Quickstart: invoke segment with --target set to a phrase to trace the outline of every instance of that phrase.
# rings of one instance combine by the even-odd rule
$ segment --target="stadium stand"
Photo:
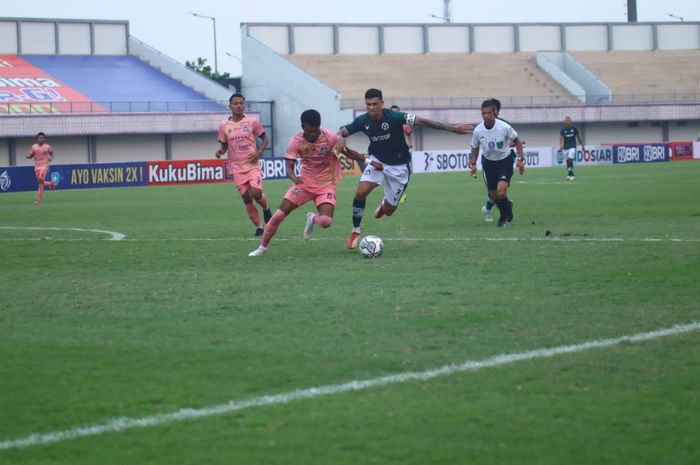
[[[223,110],[221,106],[203,95],[171,78],[133,56],[71,56],[49,55],[22,55],[22,59],[98,103],[111,112],[142,112]]]
[[[411,98],[415,100],[445,97],[451,98],[450,106],[475,105],[479,99],[493,95],[506,96],[513,98],[522,97],[522,103],[555,104],[571,104],[577,101],[537,66],[534,53],[486,53],[482,54],[448,54],[430,55],[424,54],[406,55],[287,55],[286,58],[335,89],[344,97],[344,107],[358,106],[353,100],[361,100],[369,81],[377,87],[392,90],[385,96],[393,101],[403,98]]]
[[[614,102],[650,100],[651,95],[656,100],[664,100],[665,94],[677,94],[672,100],[682,100],[679,95],[688,93],[688,100],[696,101],[700,92],[700,50],[680,50],[666,51],[658,50],[656,51],[621,51],[599,52],[576,52],[570,53],[612,89]]]

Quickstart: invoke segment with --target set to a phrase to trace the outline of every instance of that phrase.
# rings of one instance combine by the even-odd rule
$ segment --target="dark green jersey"
[[[368,153],[374,156],[381,162],[388,165],[407,165],[411,160],[409,149],[405,139],[403,126],[407,124],[412,125],[416,117],[403,112],[395,112],[384,109],[382,118],[378,120],[372,119],[368,113],[362,114],[345,127],[350,134],[361,132],[367,135],[370,141]]]
[[[576,127],[572,126],[570,127],[563,127],[560,132],[560,133],[563,138],[563,149],[567,149],[576,148],[577,144],[576,137],[579,133],[579,131]]]

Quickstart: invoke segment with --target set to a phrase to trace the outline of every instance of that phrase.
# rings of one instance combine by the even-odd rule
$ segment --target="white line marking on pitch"
[[[110,236],[107,240],[116,241],[120,241],[125,239],[126,235],[119,232],[95,229],[75,228],[46,227],[26,227],[4,226],[0,226],[0,229],[17,230],[36,230],[59,231],[67,231],[88,232],[93,233],[106,234]],[[41,239],[32,239],[21,238],[17,239],[6,239],[9,240],[43,240]]]
[[[642,333],[614,338],[589,341],[577,344],[540,349],[524,352],[498,355],[481,360],[464,362],[419,372],[407,372],[364,380],[355,380],[343,383],[302,389],[274,395],[267,395],[244,400],[233,400],[229,402],[209,407],[197,408],[184,408],[174,412],[138,418],[117,418],[104,423],[47,433],[36,433],[22,438],[0,441],[0,450],[15,449],[61,442],[83,437],[100,435],[112,432],[119,432],[139,427],[151,427],[173,422],[214,416],[256,407],[286,404],[293,401],[362,390],[382,386],[410,381],[425,381],[441,376],[499,366],[521,361],[526,361],[600,348],[607,348],[626,343],[636,343],[686,333],[700,329],[700,321]]]

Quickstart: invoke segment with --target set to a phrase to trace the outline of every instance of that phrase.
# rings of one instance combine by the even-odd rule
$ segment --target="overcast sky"
[[[193,12],[216,17],[219,70],[240,75],[240,64],[225,52],[240,56],[240,24],[247,22],[273,22],[418,23],[442,22],[428,15],[442,15],[443,0],[256,0],[252,1],[224,0],[126,0],[111,1],[91,0],[34,0],[23,2],[12,0],[0,0],[0,17],[57,18],[129,20],[132,35],[181,62],[203,56],[213,65],[213,40],[212,21],[194,17],[188,13]],[[479,22],[563,22],[626,21],[626,0],[452,0],[453,23]],[[639,21],[680,21],[668,16],[668,13],[683,17],[687,21],[700,21],[700,0],[637,0]]]

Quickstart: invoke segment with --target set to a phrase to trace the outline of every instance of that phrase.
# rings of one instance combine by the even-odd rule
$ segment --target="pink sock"
[[[37,201],[41,202],[44,192],[44,185],[42,184],[40,184],[38,188],[38,192]]]
[[[265,194],[262,194],[260,201],[258,201],[258,203],[263,209],[264,210],[268,210],[269,208],[269,202]]]
[[[284,212],[278,209],[267,224],[264,231],[262,238],[262,246],[267,247],[272,238],[276,232],[278,228],[280,223],[285,219],[286,215]]]
[[[257,208],[255,204],[251,202],[252,203],[246,203],[245,206],[248,215],[250,219],[256,227],[261,227],[261,223],[259,213]]]
[[[327,228],[331,226],[332,222],[332,217],[325,215],[316,214],[314,220],[315,224],[319,225],[322,228]]]

